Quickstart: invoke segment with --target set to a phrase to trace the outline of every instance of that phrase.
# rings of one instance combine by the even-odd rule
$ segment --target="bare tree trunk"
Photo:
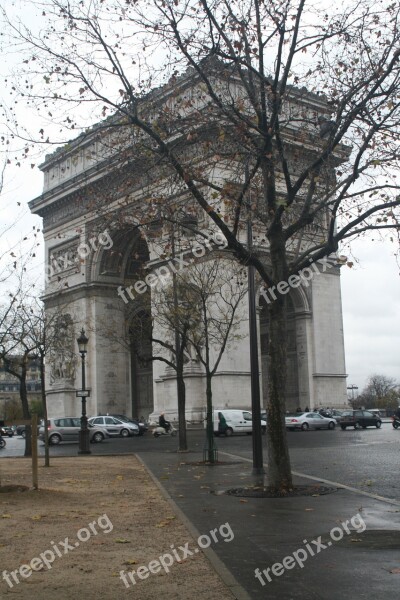
[[[286,386],[287,356],[286,300],[285,296],[279,294],[274,302],[268,306],[269,312],[269,368],[268,381],[269,393],[268,416],[268,476],[269,484],[272,488],[282,491],[292,489],[292,481],[290,460],[286,437],[285,418]],[[271,242],[271,253],[274,281],[286,281],[287,271],[283,238],[279,229]]]
[[[206,427],[207,441],[207,446],[208,462],[214,465],[215,461],[215,450],[214,437],[213,416],[212,393],[212,375],[207,368],[206,377],[206,391],[207,413],[207,423]]]
[[[44,416],[44,421],[45,443],[45,466],[48,467],[50,466],[49,448],[48,437],[48,433],[47,422],[48,418],[47,405],[46,391],[45,386],[45,376],[44,361],[44,357],[41,353],[40,358],[40,370],[41,388],[41,392]]]
[[[182,358],[179,358],[177,366],[177,382],[178,404],[178,424],[179,430],[178,434],[179,438],[179,446],[178,451],[183,452],[188,450],[187,442],[186,421],[185,415],[186,395],[185,384],[183,374],[183,362]]]
[[[26,384],[26,376],[27,366],[25,360],[21,365],[20,388],[20,396],[23,412],[23,419],[31,419],[28,400]],[[32,433],[31,424],[27,424],[25,430],[25,449],[24,456],[32,456],[32,441],[31,437]]]

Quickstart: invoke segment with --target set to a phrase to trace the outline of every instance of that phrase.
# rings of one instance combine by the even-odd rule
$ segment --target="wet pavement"
[[[249,598],[277,600],[344,600],[348,598],[396,600],[399,596],[400,572],[400,502],[391,504],[375,500],[344,489],[333,489],[332,493],[305,497],[270,499],[260,498],[241,498],[223,493],[229,489],[254,485],[254,480],[249,463],[235,460],[221,452],[219,458],[225,463],[214,467],[195,464],[203,459],[200,451],[186,454],[146,452],[139,453],[140,457],[169,495],[202,536],[228,523],[234,535],[233,539],[212,544],[212,550],[234,576]],[[310,485],[310,480],[295,477],[296,484]]]

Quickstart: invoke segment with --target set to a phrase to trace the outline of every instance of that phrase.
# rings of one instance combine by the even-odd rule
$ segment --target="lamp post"
[[[248,264],[248,275],[249,289],[248,293],[249,305],[250,350],[251,380],[251,399],[253,422],[253,434],[252,438],[253,444],[253,475],[260,476],[264,475],[263,458],[261,418],[260,395],[259,368],[258,345],[257,327],[256,304],[255,282],[254,265]],[[250,253],[252,250],[252,228],[251,217],[249,216],[247,225],[248,247]]]
[[[253,433],[252,439],[253,443],[253,475],[260,476],[262,484],[264,476],[262,439],[260,394],[259,365],[257,323],[255,280],[255,270],[253,265],[249,262],[248,267],[248,282],[249,324],[250,360],[251,386],[251,397]],[[247,221],[247,244],[249,254],[253,251],[252,221],[251,206],[251,198],[249,198],[249,209]],[[249,173],[248,164],[246,164],[245,171],[246,179],[249,179]]]
[[[81,428],[79,434],[79,447],[78,454],[91,454],[89,435],[88,423],[86,411],[86,399],[90,394],[90,390],[86,390],[85,373],[85,358],[87,351],[88,338],[85,334],[85,330],[82,328],[80,336],[77,339],[78,346],[82,361],[82,389],[76,392],[77,397],[81,397],[82,406],[81,421]]]
[[[347,387],[347,389],[352,391],[352,400],[354,400],[354,390],[358,390],[358,386],[357,386],[353,384],[351,384],[351,385]]]

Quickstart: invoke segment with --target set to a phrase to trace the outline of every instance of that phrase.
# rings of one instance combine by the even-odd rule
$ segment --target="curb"
[[[251,600],[251,598],[244,588],[238,582],[217,555],[211,548],[203,548],[201,551],[206,557],[213,568],[230,591],[236,600]],[[201,534],[179,507],[142,459],[139,455],[134,455],[147,472],[154,483],[164,498],[170,505],[194,538],[199,538]]]

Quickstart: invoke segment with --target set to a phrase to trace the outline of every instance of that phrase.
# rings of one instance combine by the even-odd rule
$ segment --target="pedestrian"
[[[226,434],[227,426],[226,420],[224,416],[221,412],[218,412],[218,430],[219,434]]]
[[[306,406],[305,411],[305,412],[309,412],[309,410],[308,406]]]

